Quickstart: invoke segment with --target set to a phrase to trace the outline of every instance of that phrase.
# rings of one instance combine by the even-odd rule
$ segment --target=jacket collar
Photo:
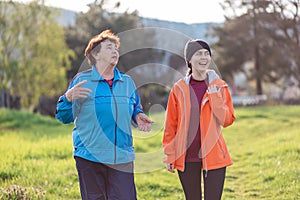
[[[213,70],[209,69],[207,71],[208,79],[208,83],[211,84],[214,80],[219,79],[219,75]],[[184,81],[187,85],[188,84],[190,83],[191,75],[187,76],[184,77]]]
[[[101,78],[101,76],[94,65],[92,67],[92,79],[90,80],[95,81],[104,81],[105,79],[104,80],[102,76]],[[121,73],[116,66],[114,69],[114,81],[120,81],[118,80],[122,81],[122,77]]]

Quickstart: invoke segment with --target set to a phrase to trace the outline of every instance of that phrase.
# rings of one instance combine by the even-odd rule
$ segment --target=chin
[[[201,66],[199,69],[199,71],[206,71],[208,68],[208,66]]]
[[[118,60],[114,60],[113,59],[112,64],[116,65],[118,62]]]

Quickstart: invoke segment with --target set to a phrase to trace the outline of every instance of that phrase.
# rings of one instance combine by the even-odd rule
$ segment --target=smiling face
[[[192,67],[192,71],[194,72],[197,71],[201,72],[202,71],[206,71],[208,68],[211,62],[211,57],[209,51],[206,49],[201,49],[197,51],[196,51],[191,58],[190,62]]]
[[[100,44],[101,46],[99,51],[93,53],[93,55],[96,61],[96,63],[101,62],[101,63],[105,63],[111,66],[115,66],[118,62],[119,58],[119,54],[117,46],[114,42],[108,39],[106,40],[105,40]]]

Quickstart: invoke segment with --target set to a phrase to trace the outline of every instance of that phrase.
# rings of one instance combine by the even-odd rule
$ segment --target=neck
[[[98,72],[101,76],[104,79],[109,80],[113,79],[114,75],[114,66],[110,65],[103,65],[100,63],[96,63],[96,65],[95,66]]]
[[[202,81],[206,79],[207,77],[207,75],[206,71],[201,71],[193,70],[192,75],[193,79],[200,81]]]

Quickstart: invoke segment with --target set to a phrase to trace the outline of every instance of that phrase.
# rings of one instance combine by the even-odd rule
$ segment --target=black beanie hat
[[[190,40],[186,43],[184,51],[185,60],[187,64],[188,64],[191,58],[195,52],[201,49],[205,49],[209,51],[210,57],[211,55],[211,51],[209,46],[205,41],[198,39],[194,40]]]

